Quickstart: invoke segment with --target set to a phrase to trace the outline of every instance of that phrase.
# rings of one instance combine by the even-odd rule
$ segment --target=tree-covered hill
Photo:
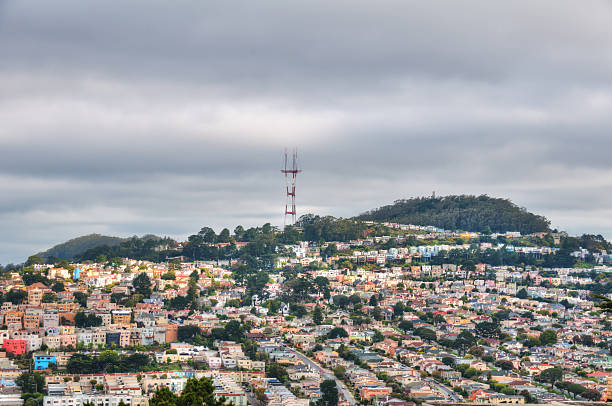
[[[384,206],[359,215],[357,219],[384,222],[395,222],[404,224],[429,225],[451,230],[463,230],[467,231],[492,232],[519,231],[523,233],[529,233],[549,231],[550,221],[542,216],[531,213],[525,209],[519,207],[507,199],[493,198],[486,195],[475,196],[471,195],[450,195],[443,197],[422,197],[396,201],[391,205]]]
[[[164,260],[167,256],[180,255],[180,251],[176,250],[178,243],[174,240],[167,237],[164,238],[149,234],[142,237],[133,236],[133,237],[121,240],[119,244],[109,245],[100,245],[84,251],[75,256],[75,259],[80,261],[93,260],[97,260],[103,262],[100,258],[110,259],[119,257],[120,258],[128,257],[134,259],[157,261]]]
[[[79,237],[78,237],[57,245],[43,252],[36,254],[38,256],[45,259],[54,258],[70,260],[90,249],[101,246],[116,246],[126,239],[117,237],[107,236],[96,234],[91,234]]]

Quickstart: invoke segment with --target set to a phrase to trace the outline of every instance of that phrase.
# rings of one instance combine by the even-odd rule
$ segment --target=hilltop
[[[392,222],[419,225],[430,225],[451,230],[460,230],[482,232],[495,232],[518,231],[525,234],[550,231],[550,221],[544,217],[529,212],[524,208],[519,207],[508,199],[494,198],[484,195],[477,196],[471,195],[451,195],[442,197],[421,197],[395,201],[393,204],[378,208],[359,215],[355,219],[382,222]]]
[[[56,245],[51,248],[35,255],[46,259],[53,258],[71,260],[76,256],[90,249],[101,246],[117,246],[126,239],[118,237],[108,236],[93,233],[88,235],[77,237]]]

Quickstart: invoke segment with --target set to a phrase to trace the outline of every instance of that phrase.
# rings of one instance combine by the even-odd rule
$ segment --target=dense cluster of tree
[[[44,377],[38,372],[30,373],[32,372],[23,372],[16,380],[16,384],[20,387],[22,392],[21,397],[24,401],[24,406],[42,406],[44,397],[45,381]]]
[[[605,239],[602,235],[584,234],[578,237],[569,237],[564,238],[563,245],[566,249],[576,250],[582,248],[589,250],[591,252],[604,251],[608,252],[612,251],[612,244]]]
[[[165,386],[161,386],[154,394],[149,401],[149,406],[228,406],[224,397],[217,399],[214,392],[216,387],[210,378],[204,377],[200,379],[192,378],[188,380],[180,395],[175,394]]]
[[[475,245],[472,249],[466,250],[460,250],[456,249],[448,251],[441,251],[435,256],[430,259],[429,263],[433,265],[439,265],[447,263],[462,265],[464,270],[474,270],[477,263],[483,263],[495,266],[507,265],[508,266],[522,266],[526,265],[539,266],[551,268],[560,267],[572,267],[576,264],[577,259],[571,255],[571,251],[563,247],[555,253],[544,255],[519,253],[502,249],[492,249],[480,250]]]
[[[282,231],[268,223],[260,227],[245,228],[239,225],[231,232],[226,227],[217,234],[211,227],[204,227],[196,234],[190,235],[186,244],[180,248],[177,242],[169,238],[163,238],[151,235],[140,237],[135,236],[127,239],[103,236],[96,234],[80,237],[58,245],[49,250],[31,257],[26,266],[35,263],[54,263],[64,258],[82,261],[90,260],[100,262],[105,262],[125,257],[159,262],[169,257],[183,256],[188,258],[200,260],[220,260],[234,258],[248,259],[259,266],[273,264],[272,258],[277,252],[279,244],[291,244],[303,241],[348,241],[364,236],[369,228],[362,222],[351,219],[336,218],[329,216],[322,217],[308,214],[301,217],[295,227],[287,227]],[[235,242],[248,242],[247,246],[239,251],[236,246]],[[326,254],[333,255],[334,246]]]
[[[95,261],[101,258],[129,258],[156,261],[157,262],[162,261],[169,256],[174,256],[181,253],[177,250],[177,242],[169,238],[161,238],[156,236],[149,235],[141,237],[135,236],[123,241],[118,245],[101,245],[87,250],[75,256],[75,259],[81,261],[90,260]]]
[[[107,236],[93,233],[88,235],[78,237],[57,245],[43,252],[37,254],[35,255],[53,263],[57,260],[65,259],[66,260],[71,260],[76,256],[96,247],[105,246],[111,247],[119,245],[124,239],[119,237]]]
[[[493,198],[486,195],[477,196],[469,195],[452,195],[443,197],[427,197],[399,200],[390,205],[384,206],[360,215],[357,219],[383,222],[387,221],[406,224],[429,225],[451,230],[460,230],[484,232],[495,232],[518,231],[525,234],[548,231],[550,222],[545,217],[533,214],[519,207],[507,199]]]
[[[118,354],[116,351],[108,350],[102,352],[98,355],[91,356],[83,353],[75,353],[70,359],[66,368],[69,373],[74,374],[114,373],[149,371],[154,367],[153,362],[147,354],[137,352],[130,355]]]
[[[74,319],[75,326],[81,328],[94,327],[101,326],[103,321],[101,317],[96,315],[93,313],[77,312]]]
[[[337,406],[339,399],[339,395],[337,386],[336,381],[332,379],[321,381],[320,386],[320,391],[323,393],[318,403],[319,406]]]
[[[350,219],[335,218],[331,216],[322,217],[309,214],[300,217],[298,224],[302,229],[302,239],[306,241],[345,241],[354,240],[363,237],[368,227],[363,222]]]
[[[212,347],[213,340],[226,340],[238,342],[246,342],[247,339],[244,336],[244,326],[236,320],[231,320],[222,327],[212,329],[210,336],[205,334],[200,327],[191,325],[178,326],[178,340],[196,345],[205,345]]]
[[[0,294],[0,302],[10,302],[16,305],[24,303],[27,299],[27,293],[25,290],[17,289],[12,289],[4,295]]]

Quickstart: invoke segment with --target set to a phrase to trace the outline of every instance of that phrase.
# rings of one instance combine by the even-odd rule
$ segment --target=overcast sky
[[[279,171],[284,147],[298,147],[303,171],[298,178],[297,195],[298,211],[347,217],[398,199],[431,194],[484,194],[507,198],[551,219],[553,225],[572,233],[597,232],[612,238],[612,4],[608,1],[375,1],[120,1],[56,1],[0,0],[0,263],[21,262],[31,254],[68,239],[93,232],[122,236],[149,233],[184,238],[206,225],[216,228],[282,223],[284,181]]]

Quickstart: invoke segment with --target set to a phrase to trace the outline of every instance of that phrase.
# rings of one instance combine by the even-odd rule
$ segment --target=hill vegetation
[[[507,199],[497,198],[492,198],[486,195],[475,196],[471,195],[450,195],[443,197],[422,197],[396,201],[391,205],[384,206],[359,215],[356,219],[383,222],[395,222],[404,224],[429,225],[451,230],[461,230],[479,232],[495,232],[518,231],[525,234],[550,231],[550,221],[542,216],[531,213],[525,209],[519,207]]]
[[[341,241],[346,242],[367,236],[391,235],[393,231],[380,224],[366,224],[364,220],[422,225],[431,225],[450,230],[478,231],[487,233],[494,232],[519,231],[524,234],[536,232],[549,232],[549,222],[546,218],[528,212],[506,199],[494,198],[485,195],[479,196],[460,195],[435,198],[417,198],[397,201],[393,204],[370,211],[354,218],[346,219],[308,214],[301,216],[295,227],[290,227],[280,230],[268,223],[260,227],[244,228],[238,225],[232,232],[226,228],[217,233],[211,227],[204,227],[196,234],[189,236],[187,241],[180,243],[172,239],[149,235],[127,238],[110,237],[94,234],[77,238],[56,246],[28,260],[28,263],[40,262],[55,263],[62,259],[81,261],[89,261],[119,263],[121,258],[160,261],[180,257],[201,260],[215,260],[242,259],[253,269],[270,269],[275,262],[274,257],[288,254],[282,251],[284,244],[296,244],[302,241]],[[588,247],[592,249],[609,249],[610,245],[602,236],[586,236],[580,237],[565,237],[561,246],[567,251],[581,247]],[[554,244],[551,235],[540,238],[539,244]],[[329,245],[322,256],[335,255],[335,245]],[[496,263],[513,262],[508,259],[500,258]],[[406,243],[417,243],[415,235]],[[240,247],[237,242],[248,243]]]
[[[96,234],[90,234],[84,236],[78,237],[57,245],[43,252],[36,254],[38,256],[44,259],[60,259],[71,260],[77,256],[90,249],[101,246],[110,246],[110,247],[119,245],[125,239],[117,237],[107,236]]]
[[[91,260],[95,260],[99,261],[114,258],[121,258],[125,257],[137,259],[156,261],[160,261],[164,259],[169,255],[176,255],[175,247],[179,244],[171,238],[163,238],[153,235],[146,235],[142,237],[133,236],[127,239],[121,239],[120,243],[111,245],[106,244],[93,247],[75,255],[75,259],[80,261]]]

